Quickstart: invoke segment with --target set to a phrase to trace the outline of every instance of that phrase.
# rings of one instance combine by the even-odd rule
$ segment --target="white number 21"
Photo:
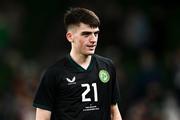
[[[81,84],[81,87],[86,87],[86,89],[82,94],[82,102],[90,102],[91,100],[91,98],[86,98],[86,95],[90,92],[91,88],[90,90],[90,85],[88,84]],[[94,92],[94,101],[97,102],[98,101],[97,88],[97,84],[96,83],[92,83],[92,85]]]

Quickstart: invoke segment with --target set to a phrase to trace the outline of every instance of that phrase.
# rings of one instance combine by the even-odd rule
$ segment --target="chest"
[[[60,82],[58,83],[56,92],[57,92],[59,98],[62,100],[62,99],[66,101],[71,101],[71,99],[78,100],[83,101],[81,102],[94,101],[98,101],[99,97],[101,97],[103,93],[108,93],[105,91],[109,91],[111,84],[110,80],[106,83],[102,82],[100,75],[99,75],[101,70],[97,69],[93,69],[95,70],[82,72],[77,72],[65,71],[63,75],[60,79]]]

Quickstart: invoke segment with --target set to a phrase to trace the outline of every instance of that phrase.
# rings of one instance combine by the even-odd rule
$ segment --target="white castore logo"
[[[68,85],[75,84],[77,83],[75,82],[76,78],[75,75],[72,79],[66,78],[67,82],[68,80]]]

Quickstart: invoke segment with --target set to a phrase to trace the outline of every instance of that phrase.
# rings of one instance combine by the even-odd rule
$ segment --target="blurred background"
[[[101,22],[99,41],[96,53],[113,59],[116,66],[120,90],[120,100],[118,104],[122,114],[123,120],[180,120],[180,41],[180,8],[178,4],[172,0],[166,2],[136,0],[138,1],[124,0],[50,0],[43,1],[41,0],[0,0],[0,120],[35,120],[35,110],[32,106],[32,101],[41,76],[42,71],[49,65],[66,54],[70,51],[70,46],[65,37],[65,30],[63,24],[63,17],[64,13],[68,8],[76,6],[85,7],[95,11],[100,18]]]

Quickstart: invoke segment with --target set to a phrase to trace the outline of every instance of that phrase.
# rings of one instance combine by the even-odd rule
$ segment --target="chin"
[[[92,55],[96,52],[88,52],[87,55]]]
[[[86,56],[90,55],[93,55],[95,52],[95,50],[86,50],[88,51],[84,51],[84,55],[88,55]]]

